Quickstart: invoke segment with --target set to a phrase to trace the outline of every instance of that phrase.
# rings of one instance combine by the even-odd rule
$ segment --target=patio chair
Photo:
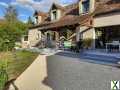
[[[112,43],[113,44],[109,45],[109,49],[111,50],[108,51],[112,52],[116,52],[117,51],[118,53],[119,49],[119,46],[115,46],[120,44],[119,41],[112,41]]]

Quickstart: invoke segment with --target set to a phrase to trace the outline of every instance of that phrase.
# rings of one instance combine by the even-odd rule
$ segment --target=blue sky
[[[7,9],[8,5],[14,5],[12,6],[16,7],[18,13],[18,17],[21,21],[26,22],[29,16],[31,16],[32,17],[34,13],[35,9],[36,10],[47,12],[52,4],[54,2],[58,4],[63,5],[74,3],[78,1],[79,0],[0,0],[0,18],[3,18],[4,17],[5,9],[6,7]]]

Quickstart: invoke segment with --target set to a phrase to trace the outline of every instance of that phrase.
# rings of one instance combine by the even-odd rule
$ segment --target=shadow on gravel
[[[54,90],[74,90],[72,89],[71,88],[74,87],[72,83],[77,83],[76,82],[77,79],[75,80],[71,83],[69,82],[73,79],[70,78],[76,78],[75,76],[72,76],[72,74],[77,73],[74,75],[79,75],[77,74],[79,71],[79,69],[77,68],[73,68],[74,65],[74,67],[77,65],[73,63],[72,62],[72,66],[70,62],[69,64],[69,59],[65,59],[68,58],[69,58],[73,60],[80,60],[82,57],[80,53],[65,52],[62,52],[58,53],[52,56],[48,56],[47,59],[47,74],[48,76],[44,79],[43,84],[44,84],[50,87]],[[98,64],[108,65],[110,64],[103,63],[105,64],[101,63],[99,63],[104,61],[98,60],[100,62],[96,62],[97,60],[90,61],[89,59],[85,61],[86,62]],[[66,86],[72,87],[69,89],[70,88],[66,88]],[[79,88],[79,84],[75,84],[76,86],[78,85]],[[82,60],[84,61],[84,59]],[[80,82],[79,80],[78,82]],[[75,59],[72,59],[73,58]],[[66,60],[63,60],[64,59]],[[71,60],[70,61],[71,63]]]
[[[63,58],[60,56],[63,56],[75,58],[77,56],[73,57],[74,55],[73,56],[67,53],[65,53],[59,52],[61,53],[57,53],[57,54],[52,56],[48,56],[46,60],[47,68],[47,76],[48,77],[44,78],[43,83],[44,84],[50,87],[54,90],[70,90],[65,86],[69,86],[70,83],[69,82],[71,78],[68,79],[68,77],[72,76],[71,72],[68,73],[67,70],[71,69],[65,66],[66,64],[66,57],[65,60],[64,59],[63,61],[64,57]],[[74,69],[73,73],[75,71]],[[69,89],[72,90],[74,89]],[[68,62],[67,64],[69,64]]]
[[[43,84],[44,84],[50,87],[54,90],[81,90],[81,85],[82,87],[83,88],[88,88],[84,90],[86,90],[91,87],[89,86],[91,84],[93,85],[93,83],[96,84],[96,88],[98,85],[99,84],[92,82],[94,78],[95,77],[96,77],[95,80],[98,81],[102,74],[104,77],[104,73],[106,76],[105,78],[109,76],[107,75],[112,76],[112,75],[108,74],[111,73],[111,69],[105,69],[105,70],[110,72],[108,73],[102,71],[101,70],[105,67],[103,66],[101,66],[97,67],[95,64],[95,66],[91,64],[89,64],[91,66],[85,66],[88,65],[88,64],[85,64],[82,66],[81,62],[78,61],[80,59],[81,55],[79,53],[65,52],[59,52],[61,53],[57,53],[57,54],[52,56],[48,56],[46,61],[47,67],[47,74],[48,76],[44,79]],[[97,73],[99,73],[97,69],[95,69],[101,67],[100,68],[102,67],[103,68],[99,70],[102,72],[99,74]],[[90,88],[93,88],[88,90],[93,90],[94,86]],[[87,80],[89,80],[90,81],[89,84]],[[89,63],[95,63],[93,62],[95,61],[91,62]],[[88,83],[87,87],[85,86]],[[104,89],[100,89],[98,90],[102,90]],[[109,89],[105,89],[103,90],[107,90]],[[109,78],[110,80],[112,79],[110,78]],[[103,83],[101,82],[100,82],[101,84]],[[76,61],[72,61],[75,60],[76,60]],[[88,62],[87,60],[86,62]],[[97,64],[99,64],[98,62]],[[92,77],[92,81],[91,79]],[[104,79],[103,80],[104,82]],[[104,84],[103,85],[104,87]]]
[[[54,59],[50,59],[50,56],[48,56],[46,60],[47,67],[46,65],[47,69],[47,76],[48,77],[44,78],[43,83],[44,84],[52,88],[52,90],[56,90],[55,86],[53,81],[54,81],[53,77],[54,79],[54,72],[52,72],[56,70],[54,70],[55,68],[53,66],[55,62],[54,63]],[[48,58],[49,58],[49,59],[48,60]]]
[[[64,83],[65,83],[62,78],[64,76],[63,72],[64,70],[62,64],[63,66],[63,61],[62,63],[60,57],[59,59],[56,55],[54,56],[48,56],[47,59],[47,63],[46,61],[47,65],[47,77],[43,80],[43,84],[44,84],[52,88],[52,90],[66,90],[65,86],[64,88]]]

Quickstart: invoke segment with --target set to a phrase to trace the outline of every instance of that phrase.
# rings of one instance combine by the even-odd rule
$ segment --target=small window
[[[56,33],[54,31],[52,38],[52,40],[56,40]]]
[[[47,32],[47,40],[49,41],[51,37],[49,32],[48,34]]]
[[[90,2],[89,1],[91,0],[84,0],[82,3],[82,12],[85,13],[89,12]]]
[[[24,36],[24,41],[28,41],[28,36]]]
[[[36,39],[39,40],[40,36],[38,32],[37,37]]]
[[[56,20],[57,18],[57,11],[53,11],[52,14],[53,12],[53,20]]]

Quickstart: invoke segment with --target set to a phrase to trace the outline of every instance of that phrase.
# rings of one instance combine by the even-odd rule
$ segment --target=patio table
[[[120,43],[116,43],[112,42],[113,43],[106,43],[106,52],[108,52],[108,47],[109,45],[114,46],[118,46],[119,48],[119,53],[120,51]]]

